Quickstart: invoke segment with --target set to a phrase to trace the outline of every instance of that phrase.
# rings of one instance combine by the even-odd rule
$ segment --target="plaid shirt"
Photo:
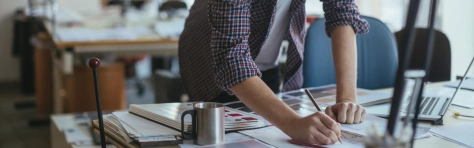
[[[262,76],[254,61],[267,37],[272,25],[275,12],[276,0],[196,0],[190,11],[190,14],[185,23],[185,28],[180,37],[179,46],[179,58],[181,75],[185,87],[192,101],[208,101],[217,96],[220,92],[225,91],[230,94],[234,94],[228,89],[252,76]],[[291,17],[286,39],[289,41],[286,65],[284,69],[285,75],[284,80],[283,91],[298,89],[302,86],[303,81],[302,72],[302,67],[305,33],[305,0],[292,0],[290,8]],[[322,0],[325,13],[326,23],[326,31],[329,37],[329,31],[337,27],[345,25],[351,25],[356,34],[367,33],[369,25],[366,21],[359,18],[359,12],[354,0]]]

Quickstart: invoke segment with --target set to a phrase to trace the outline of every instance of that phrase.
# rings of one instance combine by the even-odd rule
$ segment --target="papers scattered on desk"
[[[148,141],[140,141],[136,139],[135,138],[133,142],[128,142],[123,136],[119,134],[106,124],[105,123],[105,118],[104,120],[104,124],[105,124],[104,128],[105,135],[107,140],[112,143],[116,144],[120,143],[120,147],[125,147],[136,148],[141,147],[139,148],[152,147],[168,145],[173,145],[182,144],[184,140],[177,136],[174,136],[174,138],[166,136],[165,137],[149,138]],[[93,120],[92,122],[93,126],[93,129],[95,133],[99,134],[99,124],[97,120]]]
[[[330,145],[323,145],[329,147],[364,147],[364,142],[367,131],[371,129],[371,125],[374,124],[378,131],[380,135],[383,135],[385,132],[387,120],[382,118],[377,117],[372,115],[367,115],[365,121],[359,124],[341,124],[342,131],[342,135],[341,137],[342,143],[337,143]],[[273,127],[269,127],[258,129],[253,130],[239,131],[239,132],[249,136],[263,141],[276,147],[294,147],[296,146],[287,142],[287,141],[292,139],[276,127],[272,126]],[[419,128],[417,132],[417,136],[414,137],[417,139],[427,137],[431,135],[428,128]]]
[[[453,100],[452,104],[454,105],[463,107],[468,108],[474,108],[474,91],[470,90],[460,89],[457,93]],[[455,88],[451,88],[445,87],[437,90],[434,90],[438,92],[433,92],[433,93],[450,98],[451,98],[455,90]]]
[[[93,140],[91,136],[90,135],[90,129],[87,127],[76,127],[74,128],[68,128],[64,129],[64,132],[67,142],[71,144],[78,145],[93,145]]]
[[[186,18],[175,18],[166,21],[164,20],[161,21],[156,23],[154,27],[155,31],[162,37],[169,38],[178,38],[181,34],[184,29],[185,19]]]
[[[179,132],[168,128],[164,126],[147,120],[127,112],[114,112],[108,115],[104,115],[104,123],[106,128],[110,129],[116,133],[117,135],[121,135],[125,141],[129,143],[133,141],[137,141],[143,145],[142,143],[148,143],[162,141],[169,141],[176,140],[175,136],[181,135]]]
[[[104,128],[109,134],[121,136],[120,138],[127,143],[134,143],[143,147],[148,147],[164,145],[171,144],[177,144],[182,143],[182,139],[180,137],[176,137],[181,134],[171,129],[165,127],[159,124],[148,121],[147,120],[128,113],[129,112],[114,112],[113,114],[103,115],[104,123]]]
[[[234,132],[235,133],[229,133],[225,134],[225,143],[223,143],[219,145],[208,145],[208,146],[215,147],[219,146],[224,147],[225,145],[225,148],[232,147],[237,144],[239,143],[242,144],[247,144],[249,143],[245,141],[253,140],[255,141],[254,139],[250,137],[243,134]],[[185,140],[183,143],[178,145],[182,148],[185,148],[204,147],[207,147],[205,146],[200,146],[193,143],[193,140]],[[251,144],[252,147],[266,147],[268,146],[265,144],[262,146],[262,145],[259,141],[259,144],[255,145]],[[243,146],[240,146],[236,148],[239,148]],[[253,143],[255,142],[250,142]]]
[[[132,40],[137,38],[141,36],[149,35],[155,33],[149,28],[145,27],[134,27],[114,28],[100,29],[96,30],[87,28],[76,27],[72,28],[58,28],[56,34],[59,40],[65,42],[82,42],[89,41],[112,40]]]
[[[155,122],[161,123],[177,130],[181,130],[181,115],[184,111],[193,109],[193,103],[163,103],[161,104],[131,104],[129,109],[131,113],[135,114]],[[230,108],[226,108],[224,120],[225,126],[226,131],[231,131],[254,128],[263,127],[269,124],[262,117]],[[184,125],[186,128],[186,132],[191,132],[191,116],[185,116],[184,121]]]
[[[464,79],[463,85],[462,83],[461,89],[465,89],[472,90],[474,91],[474,79],[466,79],[465,81]],[[446,83],[444,86],[448,87],[457,88],[458,84],[459,86],[460,80],[457,81],[451,82],[450,83]]]
[[[287,147],[305,147],[303,146],[295,145],[288,142],[291,138],[276,127],[272,126],[273,127],[269,127],[258,129],[252,130],[240,131],[240,133],[242,133],[252,137],[260,140],[273,146],[278,147],[286,148]],[[360,147],[364,147],[364,137],[356,134],[354,134],[347,132],[342,132],[341,138],[342,144],[340,143],[339,142],[331,145],[322,145],[325,147],[355,147],[353,148]]]
[[[239,131],[239,133],[241,133],[260,140],[273,146],[278,147],[283,147],[281,148],[288,147],[295,147],[296,145],[288,143],[287,140],[290,140],[291,138],[281,131],[281,130],[274,126],[270,126],[272,127],[268,127],[252,130]]]
[[[364,136],[368,136],[367,135],[368,130],[372,128],[372,124],[373,125],[377,128],[378,135],[384,135],[387,127],[387,119],[382,118],[369,114],[367,114],[364,122],[363,123],[355,124],[341,124],[341,126],[342,130],[347,132],[356,134]],[[419,139],[424,138],[432,136],[431,135],[429,131],[431,129],[423,127],[418,127],[416,132],[415,139]],[[403,124],[399,124],[397,125],[401,125]],[[402,127],[398,128],[401,129],[401,128]]]
[[[259,141],[252,139],[248,140],[235,142],[228,142],[220,144],[212,145],[200,146],[192,144],[180,144],[179,146],[182,148],[272,148],[272,147]]]
[[[56,14],[56,20],[58,24],[61,24],[73,22],[82,22],[84,19],[84,17],[78,12],[72,9],[67,8],[59,6],[57,11]],[[32,13],[31,10],[28,6],[24,10],[24,14],[29,15],[35,16],[39,16],[47,18],[48,20],[52,20],[52,10],[53,10],[50,5],[44,5],[40,7],[45,7],[41,9],[36,8],[35,10],[34,8]]]
[[[441,138],[461,145],[467,147],[474,147],[474,124],[467,124],[469,125],[454,126],[448,127],[442,126],[432,127],[430,131],[431,132],[436,136]]]

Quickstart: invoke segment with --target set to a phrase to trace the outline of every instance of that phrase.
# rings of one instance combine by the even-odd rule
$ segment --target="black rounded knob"
[[[92,68],[98,68],[100,65],[100,60],[98,58],[94,57],[90,59],[89,62],[89,67]]]

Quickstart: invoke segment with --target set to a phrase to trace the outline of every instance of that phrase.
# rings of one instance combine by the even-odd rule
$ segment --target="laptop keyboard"
[[[440,97],[422,97],[422,102],[420,106],[420,114],[424,115],[428,115],[432,114],[433,111],[440,99]],[[403,112],[407,112],[408,104],[408,102],[402,109]],[[413,108],[412,113],[416,112],[415,111]]]

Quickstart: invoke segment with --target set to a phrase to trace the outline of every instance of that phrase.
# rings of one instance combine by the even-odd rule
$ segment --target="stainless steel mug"
[[[181,117],[181,133],[184,139],[193,139],[195,144],[200,145],[218,144],[219,143],[225,142],[225,134],[224,119],[225,113],[223,105],[219,103],[207,102],[200,102],[193,105],[194,110],[188,110],[184,112]],[[184,128],[184,117],[189,113],[192,117],[192,130],[190,134],[187,134],[184,132],[186,128]]]

